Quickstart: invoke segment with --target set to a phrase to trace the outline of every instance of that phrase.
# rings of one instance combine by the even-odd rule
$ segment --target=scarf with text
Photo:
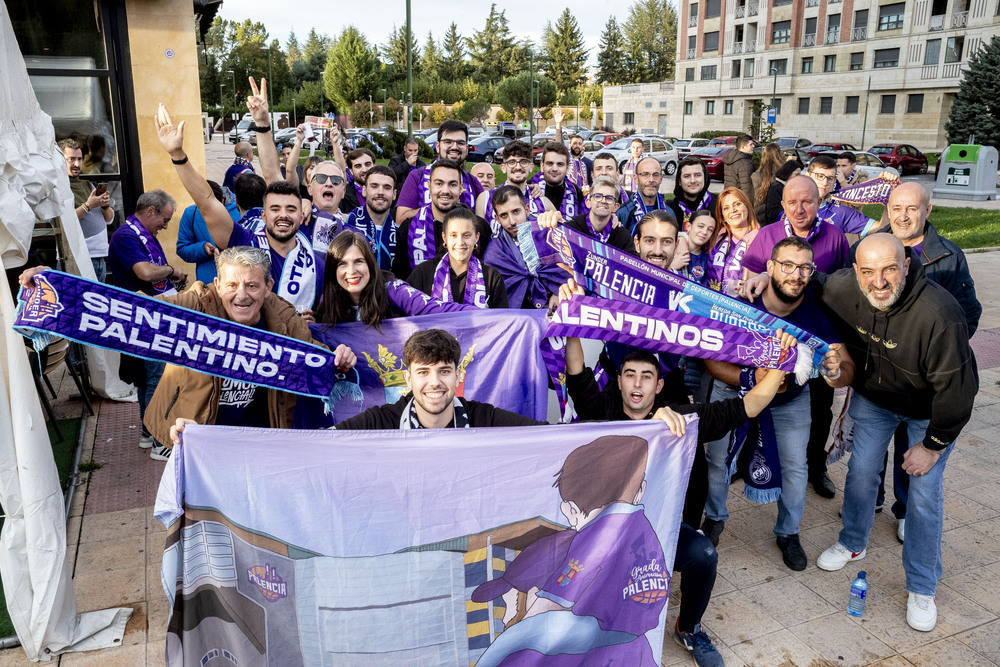
[[[704,194],[698,203],[693,208],[688,206],[683,197],[677,197],[674,201],[681,210],[683,215],[682,226],[682,231],[688,232],[691,216],[697,211],[703,209],[708,209],[710,205],[712,195],[706,187]]]
[[[387,213],[385,220],[381,226],[375,224],[366,206],[361,205],[350,213],[347,219],[346,226],[366,237],[372,250],[376,257],[379,268],[386,271],[390,270],[396,250],[396,236],[398,228],[392,217],[391,211]]]
[[[483,269],[478,259],[473,254],[469,259],[463,303],[467,305],[473,305],[479,308],[488,308]],[[450,255],[446,254],[438,264],[435,270],[431,297],[446,302],[454,302],[450,277],[451,273]]]
[[[719,239],[712,251],[708,274],[708,286],[712,289],[728,296],[736,296],[734,285],[743,279],[743,273],[742,260],[749,246],[746,240],[748,232],[738,241],[734,242],[728,234]]]
[[[503,279],[511,308],[519,308],[524,302],[526,295],[537,309],[547,305],[549,294],[556,294],[560,285],[565,282],[567,275],[564,269],[554,264],[541,264],[533,242],[530,222],[525,222],[518,225],[518,240],[512,239],[505,230],[487,246],[484,256],[485,263],[498,271]],[[534,257],[531,265],[526,261],[526,257]]]
[[[587,192],[590,187],[587,174],[587,169],[586,164],[582,158],[578,158],[571,155],[569,159],[567,175],[565,180],[578,186],[582,191]]]
[[[316,299],[318,284],[318,278],[315,254],[305,234],[300,231],[296,235],[296,245],[285,257],[281,269],[281,273],[274,290],[276,294],[293,304],[298,312],[312,309]],[[276,253],[270,248],[266,232],[262,227],[258,227],[254,238],[256,247],[271,251],[272,262]]]
[[[744,482],[744,494],[747,499],[760,504],[775,502],[781,497],[782,488],[780,459],[774,426],[770,408],[765,408],[758,416],[748,420],[731,432],[726,459],[728,474],[727,479],[737,471],[741,461],[744,469],[740,471]],[[757,384],[755,368],[744,368],[740,374],[740,398],[744,397]],[[740,457],[743,446],[752,446],[752,453],[748,456]]]
[[[431,204],[427,204],[419,209],[415,217],[411,220],[407,233],[407,250],[411,271],[422,262],[436,257],[437,253],[434,218]]]
[[[557,207],[566,221],[587,211],[585,203],[579,195],[579,192],[575,186],[566,179],[563,184],[564,192],[561,203],[560,201]],[[541,185],[544,189],[545,185],[543,173],[537,173],[531,180],[531,185]],[[557,204],[553,201],[553,205]]]
[[[126,218],[126,224],[139,239],[148,258],[150,263],[159,266],[169,266],[161,245],[139,220],[134,214]],[[167,294],[166,295],[177,293],[169,276],[168,277],[151,283],[155,295]]]
[[[878,204],[887,205],[889,197],[893,190],[902,183],[897,179],[888,179],[880,176],[858,184],[843,188],[833,193],[830,198],[846,204]]]

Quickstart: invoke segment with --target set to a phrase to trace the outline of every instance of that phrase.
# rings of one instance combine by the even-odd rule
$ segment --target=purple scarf
[[[738,242],[733,243],[731,237],[727,235],[718,241],[712,251],[709,269],[708,286],[714,290],[732,296],[737,296],[730,287],[731,281],[741,281],[743,276],[742,259],[748,247],[746,240],[747,233]]]
[[[463,301],[464,305],[473,305],[479,308],[488,308],[486,291],[482,267],[478,259],[473,254],[469,260],[469,264],[466,275],[466,287]],[[454,302],[450,278],[450,257],[447,253],[441,260],[435,270],[431,296],[436,299],[446,302]]]
[[[537,251],[532,240],[530,223],[526,222],[518,226],[518,238],[515,242],[507,232],[502,232],[487,246],[484,257],[486,264],[498,270],[504,280],[510,308],[520,308],[527,294],[535,308],[541,308],[547,305],[549,293],[557,293],[559,287],[566,281],[567,275],[563,269],[553,264],[542,264],[536,260],[530,268],[525,259],[522,241],[526,240],[529,245],[528,250],[537,259]]]
[[[488,197],[484,214],[484,218],[490,226],[493,238],[498,238],[503,232],[502,226],[496,221],[493,203],[493,196],[497,189],[488,192]],[[526,188],[523,192],[525,199],[528,219],[534,219],[545,210],[542,198],[536,198],[531,196],[531,188]]]
[[[599,240],[604,243],[608,242],[611,232],[614,218],[612,217],[602,229],[600,232],[595,231],[588,214],[585,219],[585,223],[588,230],[589,235],[594,238]]]
[[[805,238],[806,241],[812,243],[813,239],[820,233],[824,221],[817,216],[814,221]],[[784,230],[787,238],[797,235],[787,218],[783,218]]]
[[[698,210],[708,207],[711,200],[711,194],[706,187],[704,195],[698,204],[693,208],[689,208],[682,197],[676,197],[675,202],[683,213],[682,230],[686,232],[688,231],[691,216]]]
[[[566,180],[576,185],[586,192],[590,186],[588,181],[586,165],[582,158],[578,158],[571,156],[569,159],[568,170]]]
[[[150,263],[160,266],[167,266],[168,262],[160,244],[152,234],[146,229],[134,214],[127,218],[126,223],[139,239],[145,252],[149,258]],[[152,283],[154,295],[170,293],[175,291],[169,277]]]
[[[567,180],[564,180],[564,195],[558,207],[565,220],[568,220],[581,214],[587,212],[587,208],[582,200],[578,200],[576,188]],[[540,172],[531,179],[531,184],[544,186],[544,177]]]
[[[889,196],[894,189],[900,184],[900,180],[890,181],[880,176],[858,184],[843,188],[831,195],[832,198],[847,204],[887,204]]]
[[[431,203],[419,208],[417,215],[411,220],[407,233],[407,249],[411,270],[424,261],[436,257],[436,243],[434,229],[434,221]]]
[[[651,210],[663,210],[666,208],[663,196],[657,192],[656,197],[656,204],[654,209],[648,209],[641,194],[637,190],[632,197],[632,201],[635,205],[632,214],[632,219],[629,223],[629,228],[634,234],[641,219]]]

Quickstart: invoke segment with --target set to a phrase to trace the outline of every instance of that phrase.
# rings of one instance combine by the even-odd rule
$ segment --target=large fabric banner
[[[684,437],[675,439],[660,421],[505,428],[392,431],[286,431],[190,426],[169,461],[160,485],[155,513],[168,527],[161,577],[172,608],[166,640],[167,665],[198,665],[219,658],[240,666],[407,665],[659,665],[678,527],[696,441],[694,416]]]
[[[355,368],[345,373],[337,373],[330,403],[334,423],[355,415],[365,409],[399,400],[407,391],[403,370],[403,347],[409,336],[418,331],[434,328],[446,330],[458,339],[463,353],[459,366],[458,396],[466,396],[542,421],[546,419],[548,380],[540,350],[541,339],[547,322],[547,313],[543,311],[471,309],[464,311],[394,319],[383,321],[379,331],[360,322],[343,323],[331,328],[323,325],[311,325],[313,337],[334,349],[341,343],[350,346],[358,358]]]
[[[893,190],[901,184],[899,179],[888,179],[881,176],[844,188],[832,194],[831,198],[847,204],[878,204],[887,205],[889,196]]]

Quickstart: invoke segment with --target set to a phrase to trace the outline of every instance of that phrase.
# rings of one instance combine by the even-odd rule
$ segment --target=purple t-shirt
[[[135,264],[142,262],[151,262],[150,257],[136,233],[126,224],[120,227],[112,236],[109,243],[108,267],[112,274],[114,285],[133,292],[140,291],[148,295],[155,295],[160,293],[170,286],[169,279],[159,280],[156,284],[139,279],[132,269]],[[162,247],[154,237],[152,242],[159,246],[162,253]]]
[[[238,224],[235,224],[227,247],[244,246],[259,247],[256,233]],[[271,262],[270,271],[271,277],[274,282],[273,291],[278,290],[283,271],[286,258],[269,246],[268,247]],[[316,271],[316,279],[315,288],[316,294],[313,307],[317,306],[321,297],[323,289],[325,255],[321,256],[314,252]]]
[[[818,271],[832,273],[846,266],[849,258],[849,245],[843,230],[828,222],[821,221],[818,233],[809,241],[813,247],[815,263]],[[742,259],[742,266],[754,274],[766,272],[766,263],[771,257],[771,253],[775,244],[788,236],[784,220],[762,227]]]
[[[639,636],[655,627],[669,592],[670,574],[664,562],[663,549],[641,506],[624,503],[613,503],[577,533],[568,549],[565,560],[552,574],[538,595],[571,609],[576,616],[594,616],[603,630],[620,631]]]
[[[397,202],[397,206],[418,209],[428,203],[424,201],[424,194],[423,179],[425,171],[430,169],[431,165],[411,170],[408,175],[400,192]],[[474,209],[474,204],[484,190],[478,179],[463,171],[461,175],[465,196],[471,195]]]

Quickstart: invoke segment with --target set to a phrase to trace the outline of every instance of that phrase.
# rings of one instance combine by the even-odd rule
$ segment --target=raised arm
[[[285,179],[295,187],[299,187],[300,181],[298,174],[298,165],[305,136],[305,126],[301,124],[296,127],[296,137],[285,165]]]
[[[257,127],[268,127],[266,132],[256,132],[258,154],[262,175],[268,185],[281,179],[280,164],[278,155],[270,127],[270,117],[267,99],[267,80],[262,78],[259,90],[252,75],[249,79],[252,94],[247,97],[247,107],[252,116]]]
[[[166,108],[161,102],[154,120],[158,137],[161,144],[170,157],[183,186],[201,213],[215,245],[221,249],[227,248],[229,239],[232,233],[234,223],[226,207],[216,199],[206,179],[194,167],[187,158],[183,148],[183,140],[184,120],[175,126]]]
[[[339,125],[335,123],[329,131],[329,139],[331,146],[332,157],[334,161],[341,169],[345,175],[347,172],[347,168],[346,159],[343,153],[342,146],[343,135]]]
[[[556,129],[554,141],[558,143],[563,143],[563,138],[562,123],[564,115],[561,106],[556,106],[552,108],[552,114]]]

